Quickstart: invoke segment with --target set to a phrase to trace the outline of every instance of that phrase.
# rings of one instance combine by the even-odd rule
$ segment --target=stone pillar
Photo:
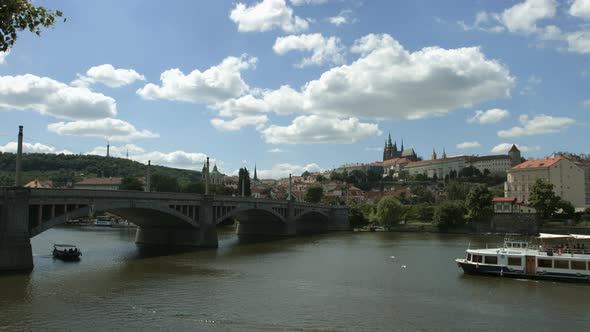
[[[148,160],[147,170],[146,179],[146,185],[145,190],[146,192],[150,192],[151,190],[151,160]]]
[[[330,219],[328,224],[327,231],[345,231],[350,230],[349,215],[349,211],[348,207],[333,207],[330,214]]]
[[[205,178],[205,195],[209,195],[209,184],[210,180],[209,175],[209,157],[207,157],[206,161]]]
[[[290,173],[289,176],[289,180],[288,189],[288,193],[287,200],[290,201],[292,200],[292,177]]]
[[[28,271],[33,269],[33,259],[28,227],[29,227],[29,190],[24,188],[10,188],[5,191],[4,203],[2,207],[0,218],[0,271]]]
[[[19,126],[18,141],[17,146],[16,165],[15,186],[18,187],[22,187],[22,165],[23,133],[23,126]]]

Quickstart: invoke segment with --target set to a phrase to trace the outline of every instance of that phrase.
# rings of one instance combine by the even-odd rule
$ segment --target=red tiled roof
[[[517,200],[517,198],[515,197],[494,197],[492,200],[492,202],[513,202]]]
[[[543,168],[550,167],[565,158],[563,157],[557,157],[559,158],[538,159],[532,160],[528,160],[524,162],[513,167],[512,169],[518,169],[539,168]]]
[[[53,182],[50,180],[33,180],[26,184],[24,187],[31,188],[53,188]]]
[[[76,183],[76,185],[120,185],[122,180],[122,178],[114,177],[116,178],[88,178],[84,179],[81,181]]]
[[[394,158],[392,159],[383,161],[382,164],[383,167],[394,166],[394,165],[405,164],[410,163],[410,160],[406,158]]]

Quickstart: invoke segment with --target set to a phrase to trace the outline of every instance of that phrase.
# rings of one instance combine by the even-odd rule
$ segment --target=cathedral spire
[[[255,163],[254,174],[253,181],[258,181],[257,172],[257,168]]]
[[[438,159],[437,158],[437,155],[435,150],[433,147],[432,155],[431,159],[434,160]]]
[[[387,145],[391,147],[392,145],[391,135],[389,132],[389,135]]]
[[[400,151],[403,152],[404,150],[403,138],[402,137]]]
[[[442,157],[442,159],[446,159],[447,157],[445,150],[445,148],[443,148]]]

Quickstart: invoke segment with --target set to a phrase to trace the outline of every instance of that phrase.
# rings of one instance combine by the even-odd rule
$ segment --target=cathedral
[[[413,148],[405,149],[404,148],[403,140],[402,140],[400,149],[398,151],[397,142],[392,143],[391,136],[389,133],[389,137],[385,144],[383,155],[383,161],[389,160],[397,158],[405,158],[411,161],[417,161],[418,158]]]

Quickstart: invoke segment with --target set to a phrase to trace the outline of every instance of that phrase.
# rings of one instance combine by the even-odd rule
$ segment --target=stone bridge
[[[236,217],[238,235],[260,235],[291,236],[305,232],[320,232],[346,230],[349,228],[347,208],[297,202],[211,195],[122,191],[55,189],[33,189],[18,187],[0,187],[0,270],[21,270],[32,269],[33,265],[30,238],[71,219],[107,212],[120,216],[137,225],[136,243],[147,245],[160,245],[210,247],[218,247],[216,225],[229,218]]]

